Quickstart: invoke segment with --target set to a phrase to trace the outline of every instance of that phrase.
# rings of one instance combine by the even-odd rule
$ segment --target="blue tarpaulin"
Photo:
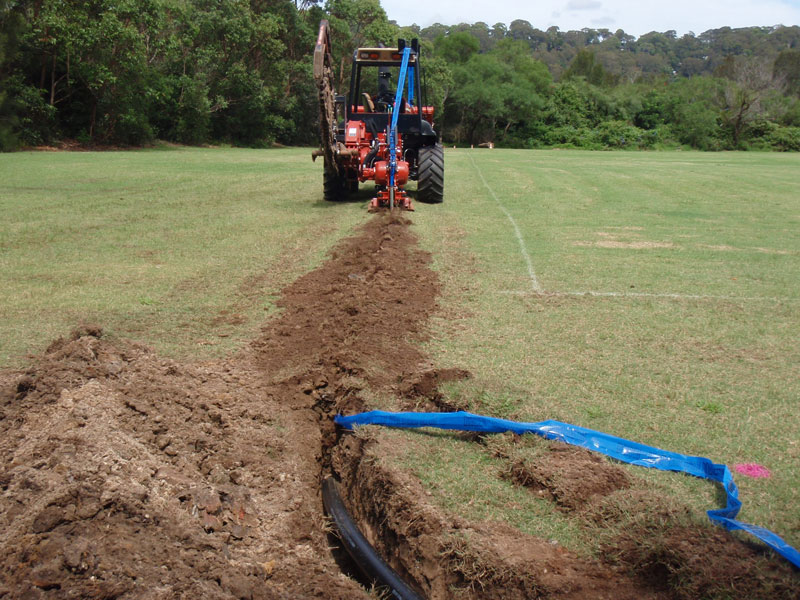
[[[710,519],[730,530],[742,530],[761,540],[789,561],[796,567],[800,568],[800,553],[771,531],[758,526],[745,523],[734,519],[743,505],[738,497],[738,489],[727,466],[702,457],[688,456],[649,446],[593,430],[552,420],[533,423],[518,422],[473,414],[468,412],[436,413],[370,411],[347,417],[339,415],[335,419],[336,424],[348,429],[361,425],[379,425],[400,428],[432,427],[441,429],[493,433],[511,432],[518,434],[530,433],[589,449],[626,463],[668,471],[680,472],[721,483],[726,492],[727,500],[725,508],[706,511]]]

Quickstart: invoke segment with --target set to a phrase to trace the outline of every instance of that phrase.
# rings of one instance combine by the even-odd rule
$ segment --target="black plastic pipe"
[[[363,535],[347,511],[341,499],[336,482],[331,476],[323,480],[322,489],[323,504],[327,513],[333,520],[345,549],[367,578],[389,589],[392,597],[401,600],[424,600],[409,587],[400,577],[378,554],[375,549]]]

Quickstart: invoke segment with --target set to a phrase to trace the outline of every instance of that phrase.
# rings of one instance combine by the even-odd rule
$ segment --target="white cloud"
[[[610,16],[603,16],[598,18],[592,19],[591,24],[596,27],[610,29],[616,25],[616,20]]]
[[[570,0],[565,8],[570,11],[579,11],[594,10],[602,8],[602,3],[596,0]]]

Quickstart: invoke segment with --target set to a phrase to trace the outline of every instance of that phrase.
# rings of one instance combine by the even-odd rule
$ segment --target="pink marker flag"
[[[739,463],[734,465],[734,470],[739,473],[752,478],[769,478],[771,474],[768,468],[756,463]]]

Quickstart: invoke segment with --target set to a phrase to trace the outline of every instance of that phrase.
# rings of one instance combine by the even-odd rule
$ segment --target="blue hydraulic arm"
[[[389,132],[389,142],[390,170],[389,185],[390,209],[394,209],[395,187],[395,177],[397,165],[396,153],[397,135],[397,125],[399,114],[399,110],[405,86],[411,49],[405,46],[403,53],[397,88],[391,118],[391,122]]]

